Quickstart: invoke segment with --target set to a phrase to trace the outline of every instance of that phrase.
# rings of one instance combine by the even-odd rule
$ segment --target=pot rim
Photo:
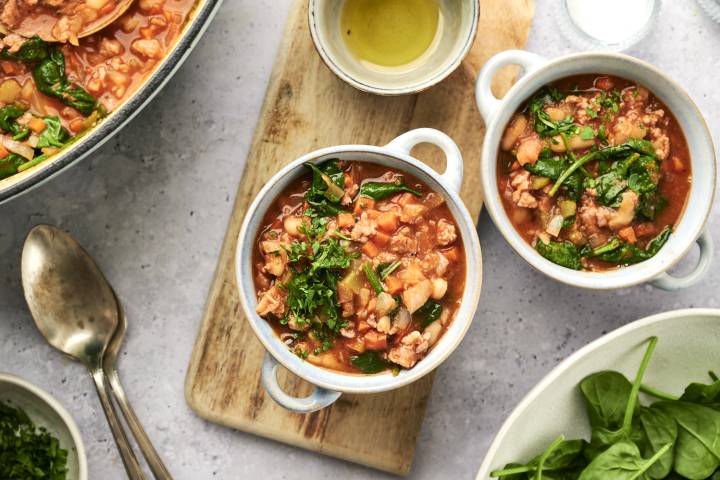
[[[686,255],[701,235],[708,221],[716,192],[717,165],[714,144],[706,121],[699,108],[682,86],[655,66],[644,61],[622,53],[593,51],[570,54],[551,59],[535,56],[543,62],[521,76],[500,102],[490,121],[486,121],[487,128],[483,146],[481,165],[481,179],[485,196],[485,204],[493,222],[505,239],[520,256],[536,270],[564,284],[592,290],[608,290],[635,286],[661,277]],[[693,235],[682,241],[683,247],[671,252],[665,246],[654,258],[637,264],[602,272],[577,271],[558,266],[541,256],[518,234],[502,204],[496,179],[496,157],[504,125],[499,122],[512,104],[519,99],[522,104],[536,89],[527,89],[531,82],[540,76],[551,76],[544,84],[573,74],[555,75],[551,74],[558,66],[588,59],[599,65],[596,73],[603,74],[602,61],[611,60],[631,64],[633,69],[643,69],[658,77],[672,88],[671,92],[651,92],[667,103],[662,97],[674,97],[686,106],[699,127],[699,135],[705,140],[710,156],[711,176],[707,180],[711,194],[702,200],[703,213],[697,227],[683,236]],[[689,210],[692,191],[698,181],[694,176],[686,203],[673,236],[682,229]],[[691,151],[693,150],[685,128],[681,126]],[[694,168],[700,160],[691,155],[691,162]],[[616,277],[612,282],[607,280],[614,272]],[[698,150],[706,148],[698,142]],[[633,75],[623,75],[633,81]],[[519,53],[536,56],[525,51]],[[663,260],[651,263],[656,258]],[[495,141],[491,143],[492,137],[497,137]],[[677,117],[675,110],[670,111]]]
[[[256,196],[247,212],[238,236],[235,258],[235,271],[240,301],[245,315],[255,334],[269,354],[284,367],[315,386],[334,391],[348,393],[376,393],[395,389],[410,384],[431,372],[447,359],[464,338],[474,318],[479,302],[482,283],[482,258],[475,223],[458,194],[444,182],[437,171],[409,155],[384,147],[365,145],[339,145],[313,151],[293,161],[284,167],[267,182]],[[244,290],[243,274],[251,270],[250,259],[242,258],[247,242],[254,242],[257,231],[250,231],[252,219],[262,218],[265,212],[258,212],[260,203],[272,193],[273,186],[282,178],[297,172],[304,162],[325,159],[328,155],[349,154],[363,155],[372,154],[379,155],[404,164],[401,169],[420,177],[426,176],[442,188],[435,188],[431,185],[432,190],[443,194],[446,200],[452,203],[455,211],[453,215],[459,227],[464,246],[466,262],[465,288],[460,308],[450,326],[461,325],[451,338],[446,331],[428,355],[411,369],[403,370],[397,376],[388,371],[375,374],[352,374],[335,371],[314,365],[292,354],[272,330],[268,336],[260,327],[260,322],[268,322],[255,313],[256,293],[254,287],[249,291]],[[418,175],[413,169],[420,171],[423,175]],[[429,358],[436,351],[435,358]]]

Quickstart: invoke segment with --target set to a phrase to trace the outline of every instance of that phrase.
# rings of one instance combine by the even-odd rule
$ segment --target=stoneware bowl
[[[47,392],[16,376],[0,372],[0,401],[25,411],[36,426],[46,428],[49,433],[58,439],[61,447],[69,452],[67,462],[68,468],[67,480],[88,480],[87,463],[85,449],[77,425],[64,407]]]
[[[458,67],[469,51],[475,38],[480,14],[479,0],[440,0],[441,10],[441,22],[435,39],[425,54],[411,63],[400,67],[389,67],[369,66],[355,58],[346,46],[341,32],[340,21],[343,1],[333,0],[309,0],[309,26],[314,44],[322,59],[334,74],[347,83],[360,90],[381,95],[401,95],[415,93],[426,89],[438,83],[448,76]]]
[[[691,381],[709,383],[708,370],[720,363],[720,353],[717,348],[720,338],[720,309],[687,309],[658,314],[636,321],[606,335],[579,350],[561,363],[532,389],[506,420],[490,447],[477,475],[476,480],[489,480],[491,472],[512,462],[529,460],[541,452],[560,434],[565,434],[566,438],[584,438],[589,441],[590,431],[583,401],[577,387],[578,383],[589,374],[604,370],[617,370],[632,379],[636,373],[647,346],[647,340],[653,336],[658,337],[658,343],[642,383],[679,395]]]
[[[615,53],[584,53],[565,56],[552,60],[524,51],[511,50],[497,54],[486,63],[479,75],[476,87],[476,100],[487,127],[481,159],[481,174],[485,205],[497,227],[516,252],[535,268],[553,278],[567,284],[590,289],[614,289],[649,282],[664,290],[676,290],[689,287],[698,281],[707,273],[713,254],[712,240],[704,228],[712,206],[715,190],[716,167],[715,152],[711,137],[701,112],[680,86],[656,68],[635,58]],[[497,153],[504,129],[515,112],[536,91],[550,82],[573,75],[594,73],[614,75],[636,81],[648,88],[673,112],[685,134],[690,151],[692,172],[692,184],[687,204],[680,220],[668,242],[653,258],[635,265],[604,272],[592,272],[576,271],[559,266],[542,257],[517,232],[508,217],[502,204],[496,178]],[[523,70],[522,76],[502,100],[497,99],[490,90],[491,81],[498,69],[507,65],[519,65]],[[682,258],[695,242],[700,248],[699,261],[692,272],[681,278],[671,276],[665,272]]]
[[[479,240],[474,222],[459,196],[463,173],[463,160],[457,145],[444,133],[431,129],[417,129],[404,134],[382,147],[362,145],[347,145],[325,148],[308,154],[290,163],[267,182],[249,208],[240,231],[236,255],[236,273],[241,303],[245,314],[255,333],[267,351],[263,365],[262,378],[264,388],[275,401],[287,409],[298,412],[311,412],[326,407],[339,398],[342,392],[364,394],[380,392],[399,388],[421,378],[441,364],[460,343],[471,323],[479,301],[481,287],[482,263]],[[252,270],[252,254],[265,213],[284,189],[306,173],[305,162],[319,163],[331,158],[379,164],[411,174],[428,185],[430,189],[443,195],[457,223],[464,246],[466,266],[465,290],[461,300],[461,306],[450,326],[427,356],[411,369],[393,375],[390,371],[372,375],[348,374],[318,367],[296,356],[280,341],[269,322],[256,314],[257,299]],[[316,389],[308,398],[298,398],[288,395],[279,387],[276,376],[278,365],[284,366],[294,374],[315,385]],[[442,149],[446,157],[447,170],[441,174],[409,155],[412,148],[419,143],[431,143]]]

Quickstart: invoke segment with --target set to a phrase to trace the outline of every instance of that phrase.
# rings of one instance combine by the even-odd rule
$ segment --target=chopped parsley
[[[533,122],[535,130],[541,137],[551,137],[562,134],[572,135],[577,133],[578,127],[574,123],[573,117],[569,116],[559,121],[553,121],[545,110],[545,106],[556,104],[562,101],[567,96],[555,88],[551,87],[544,87],[533,96],[528,103],[526,110]]]
[[[67,450],[61,449],[58,440],[43,428],[37,428],[24,411],[4,403],[0,401],[0,477],[4,480],[31,480],[35,479],[52,480],[65,480],[67,476]]]

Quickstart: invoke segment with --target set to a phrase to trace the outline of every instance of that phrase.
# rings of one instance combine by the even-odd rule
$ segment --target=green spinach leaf
[[[344,193],[344,174],[340,168],[337,160],[333,159],[325,162],[320,165],[316,165],[310,162],[304,163],[305,167],[311,170],[313,174],[312,183],[305,196],[306,201],[312,206],[316,213],[322,216],[333,216],[344,212],[340,205],[341,200]]]
[[[538,240],[535,246],[536,251],[545,258],[552,262],[561,266],[575,270],[582,270],[581,256],[580,251],[575,245],[570,242],[561,242],[551,241],[545,244],[542,240]]]
[[[17,173],[20,166],[27,162],[27,159],[15,153],[11,153],[3,159],[0,159],[0,179],[6,178],[11,176]]]
[[[418,197],[422,196],[421,192],[408,186],[399,178],[392,182],[366,182],[362,184],[359,190],[360,195],[372,198],[375,200],[382,200],[396,193],[407,192]]]
[[[595,249],[591,255],[592,256],[606,262],[621,265],[629,265],[641,262],[649,259],[656,255],[659,250],[663,247],[669,238],[672,231],[671,227],[667,226],[659,235],[649,242],[645,249],[643,249],[635,245],[623,242],[617,238],[612,239],[608,244]]]
[[[351,363],[356,367],[361,370],[362,373],[369,374],[379,373],[380,372],[387,369],[389,366],[388,362],[383,359],[376,351],[367,351],[355,356],[351,356]]]
[[[11,135],[14,140],[22,140],[28,137],[30,133],[28,127],[19,124],[16,120],[26,112],[26,109],[13,105],[6,105],[0,109],[0,128]]]
[[[644,459],[641,454],[636,444],[626,440],[615,443],[606,450],[593,459],[593,460],[581,474],[578,480],[634,480],[646,478],[644,475],[667,451],[671,446],[671,444],[666,445],[659,450],[656,455],[649,459]]]
[[[425,304],[416,311],[416,315],[420,317],[422,324],[423,328],[425,328],[435,321],[439,319],[442,313],[442,305],[437,303],[432,300],[428,300]]]
[[[53,147],[62,148],[71,136],[62,125],[58,117],[53,116],[44,118],[44,120],[46,127],[40,135],[38,141],[37,148]]]
[[[667,402],[663,401],[653,404],[652,409],[656,408],[673,418],[677,422],[678,434],[675,450],[674,471],[690,480],[703,480],[712,475],[720,466],[720,412],[714,410],[705,406],[684,402]]]

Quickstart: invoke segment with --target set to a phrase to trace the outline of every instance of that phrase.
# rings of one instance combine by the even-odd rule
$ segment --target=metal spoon
[[[40,225],[33,228],[28,235],[23,248],[21,264],[22,282],[25,297],[37,327],[51,345],[83,363],[89,370],[130,480],[145,480],[137,459],[134,454],[108,395],[106,379],[102,368],[105,351],[118,325],[118,308],[113,291],[92,259],[72,237],[55,227]]]
[[[108,379],[124,417],[134,436],[155,478],[162,480],[172,480],[172,477],[148,437],[129,402],[120,381],[116,366],[117,359],[127,328],[127,319],[122,304],[115,293],[116,302],[118,307],[118,326],[106,352],[103,363],[104,371]]]
[[[28,16],[28,24],[22,23],[16,27],[11,28],[0,22],[0,33],[4,35],[14,33],[24,37],[29,38],[35,35],[39,35],[43,40],[51,42],[58,42],[52,32],[54,23],[41,22],[36,18],[32,16]],[[84,30],[78,33],[77,38],[82,38],[94,34],[108,26],[124,14],[135,0],[120,0],[111,12],[98,19],[95,20],[86,25]]]

